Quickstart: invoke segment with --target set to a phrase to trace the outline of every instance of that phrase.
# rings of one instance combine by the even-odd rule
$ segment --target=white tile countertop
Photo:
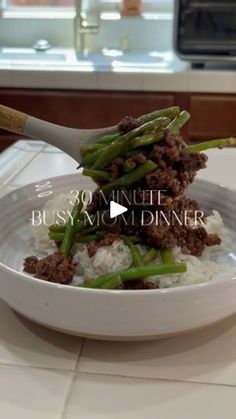
[[[0,55],[0,87],[7,88],[71,89],[100,90],[149,91],[154,92],[195,92],[218,93],[236,93],[236,77],[235,66],[212,65],[200,70],[192,69],[189,63],[179,60],[172,51],[153,52],[126,53],[119,57],[113,58],[94,53],[77,61],[75,57],[66,63],[35,61],[15,59],[2,60]],[[71,57],[72,53],[69,49],[67,56]]]
[[[204,330],[195,333],[159,341],[127,343],[93,341],[64,335],[36,325],[14,313],[4,302],[0,300],[0,416],[5,419],[151,419],[235,419],[236,377],[236,316]],[[39,141],[22,141],[18,142],[0,155],[0,191],[1,195],[30,182],[48,177],[76,172],[76,162],[60,151]],[[210,158],[208,168],[200,174],[202,178],[234,187],[236,150],[228,149],[220,151],[208,151]]]

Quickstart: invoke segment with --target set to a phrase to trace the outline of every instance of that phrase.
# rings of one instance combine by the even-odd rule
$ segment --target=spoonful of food
[[[119,137],[119,126],[114,126],[96,129],[78,129],[70,128],[54,124],[31,116],[24,113],[8,107],[0,105],[0,128],[17,134],[26,136],[30,138],[42,140],[60,149],[65,152],[73,158],[80,164],[82,159],[81,154],[82,147],[88,147],[96,142],[97,139],[104,136],[104,143],[114,141]],[[139,124],[154,124],[156,119],[159,125],[165,118],[165,122],[169,122],[169,118],[175,118],[179,113],[179,107],[175,106],[168,108],[159,110],[142,116],[135,120]],[[126,123],[130,124],[129,119]],[[153,128],[153,125],[148,128]]]

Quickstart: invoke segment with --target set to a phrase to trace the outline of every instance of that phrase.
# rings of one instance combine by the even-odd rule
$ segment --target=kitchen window
[[[121,1],[115,0],[76,0],[0,0],[0,47],[31,47],[39,39],[46,38],[54,47],[73,47],[74,43],[74,21],[77,9],[77,16],[80,2],[81,8],[82,15],[85,20],[85,25],[95,24],[101,26],[105,24],[105,21],[120,20],[120,13]],[[169,18],[172,14],[173,0],[143,0],[142,4],[143,16],[144,20],[149,19]]]

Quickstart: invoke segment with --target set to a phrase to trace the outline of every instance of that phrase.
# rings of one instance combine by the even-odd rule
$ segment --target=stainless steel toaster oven
[[[174,47],[177,54],[180,58],[190,61],[195,65],[202,65],[207,62],[213,61],[222,62],[236,62],[236,1],[210,0],[206,1],[186,0],[175,0],[174,25]]]

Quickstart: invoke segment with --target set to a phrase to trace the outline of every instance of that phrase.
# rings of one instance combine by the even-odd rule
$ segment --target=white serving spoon
[[[80,146],[87,144],[93,144],[99,136],[113,132],[116,128],[116,126],[97,129],[75,129],[62,126],[51,123],[45,121],[28,115],[24,113],[2,105],[0,105],[0,128],[8,131],[35,139],[40,139],[62,150],[72,157],[79,163],[81,163]]]

